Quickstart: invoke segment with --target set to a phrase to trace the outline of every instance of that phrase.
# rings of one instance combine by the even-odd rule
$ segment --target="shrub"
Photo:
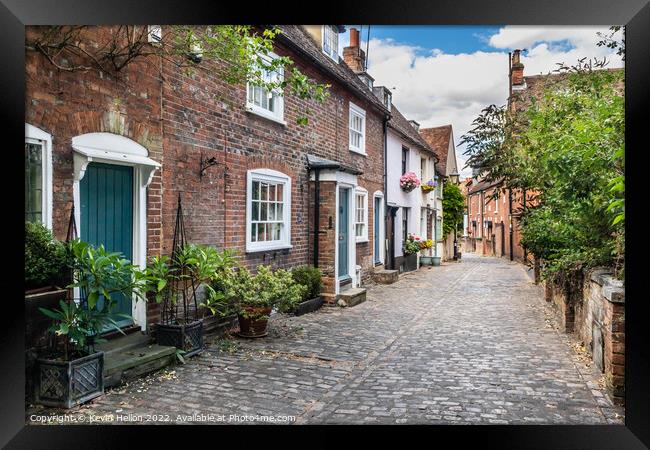
[[[294,281],[299,284],[306,287],[305,293],[302,297],[301,301],[305,301],[319,296],[322,290],[322,273],[320,269],[312,266],[305,265],[292,268],[291,273]]]
[[[67,282],[67,273],[68,263],[64,244],[54,239],[51,231],[41,224],[26,222],[25,227],[25,289],[32,289],[54,285],[64,286]]]

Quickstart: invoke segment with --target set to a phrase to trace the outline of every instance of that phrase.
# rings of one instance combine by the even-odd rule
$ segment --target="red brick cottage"
[[[79,61],[51,61],[39,52],[27,51],[26,130],[26,161],[34,176],[27,179],[26,220],[40,220],[52,228],[57,238],[64,238],[73,204],[81,238],[127,255],[137,264],[144,265],[149,256],[170,253],[178,194],[182,197],[188,238],[193,242],[236,250],[240,262],[252,268],[260,264],[288,267],[300,264],[316,264],[324,271],[325,295],[332,302],[346,285],[357,285],[369,277],[382,246],[373,245],[384,240],[376,223],[383,223],[383,209],[384,183],[384,126],[389,117],[388,109],[337,55],[339,26],[281,26],[283,33],[276,38],[274,52],[292,57],[297,67],[317,82],[331,84],[330,95],[324,105],[290,96],[280,97],[253,86],[231,86],[204,69],[187,74],[171,63],[154,56],[136,59],[116,75],[92,68],[83,72],[66,70]],[[157,305],[123,304],[142,328],[158,319]],[[90,27],[86,44],[93,47],[106,40],[115,27]],[[299,126],[295,120],[309,108],[309,124]],[[27,41],[44,28],[27,27]],[[217,63],[201,61],[206,66]]]

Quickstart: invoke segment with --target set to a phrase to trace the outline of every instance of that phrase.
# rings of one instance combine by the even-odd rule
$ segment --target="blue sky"
[[[370,25],[370,38],[386,40],[391,39],[397,42],[420,47],[425,51],[437,48],[449,54],[472,53],[479,50],[490,51],[495,50],[487,42],[490,36],[498,32],[501,26],[422,26],[406,25],[400,26]],[[367,38],[368,26],[364,25],[362,31],[362,38],[365,42]],[[360,29],[361,25],[347,25],[346,29],[353,27]]]
[[[415,26],[411,25],[401,26],[371,25],[368,52],[368,71],[375,79],[375,85],[389,87],[393,93],[393,102],[406,117],[417,121],[424,127],[437,126],[449,124],[453,126],[459,168],[463,168],[466,157],[463,153],[465,149],[458,145],[462,135],[471,128],[471,121],[489,104],[505,105],[508,93],[508,51],[521,48],[525,76],[549,73],[555,69],[558,63],[575,64],[579,58],[608,58],[610,67],[623,67],[623,62],[612,50],[597,46],[598,32],[607,33],[609,27],[563,26]],[[347,25],[345,33],[340,35],[340,49],[349,44],[349,27],[360,29],[362,50],[366,50],[368,25]],[[467,177],[472,171],[466,167],[460,174]]]

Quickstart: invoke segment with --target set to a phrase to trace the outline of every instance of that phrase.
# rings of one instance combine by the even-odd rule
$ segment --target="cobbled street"
[[[169,415],[172,421],[195,414],[241,415],[295,416],[295,423],[338,424],[414,423],[419,424],[594,424],[623,423],[622,409],[613,406],[601,385],[601,375],[574,346],[572,339],[555,330],[541,287],[534,285],[520,264],[501,259],[463,254],[462,262],[427,268],[401,276],[397,284],[370,286],[366,302],[352,308],[324,307],[317,312],[298,317],[274,315],[269,336],[255,341],[233,337],[210,341],[204,353],[172,368],[112,390],[104,396],[71,412],[99,414]]]

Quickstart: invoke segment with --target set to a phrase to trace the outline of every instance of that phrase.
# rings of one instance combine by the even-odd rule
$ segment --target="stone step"
[[[338,299],[337,304],[344,307],[352,307],[358,305],[366,300],[366,288],[350,288],[341,292]]]
[[[105,387],[109,387],[118,385],[126,381],[130,381],[174,363],[176,360],[176,349],[175,347],[146,343],[135,345],[125,343],[124,347],[114,348],[105,354],[104,367],[104,381]]]
[[[136,347],[149,344],[152,341],[150,336],[140,331],[133,333],[107,340],[107,341],[96,346],[96,349],[105,352],[105,357],[110,354],[130,349]]]
[[[398,281],[399,275],[399,271],[397,270],[380,269],[373,271],[372,276],[373,281],[379,284],[391,284]]]

